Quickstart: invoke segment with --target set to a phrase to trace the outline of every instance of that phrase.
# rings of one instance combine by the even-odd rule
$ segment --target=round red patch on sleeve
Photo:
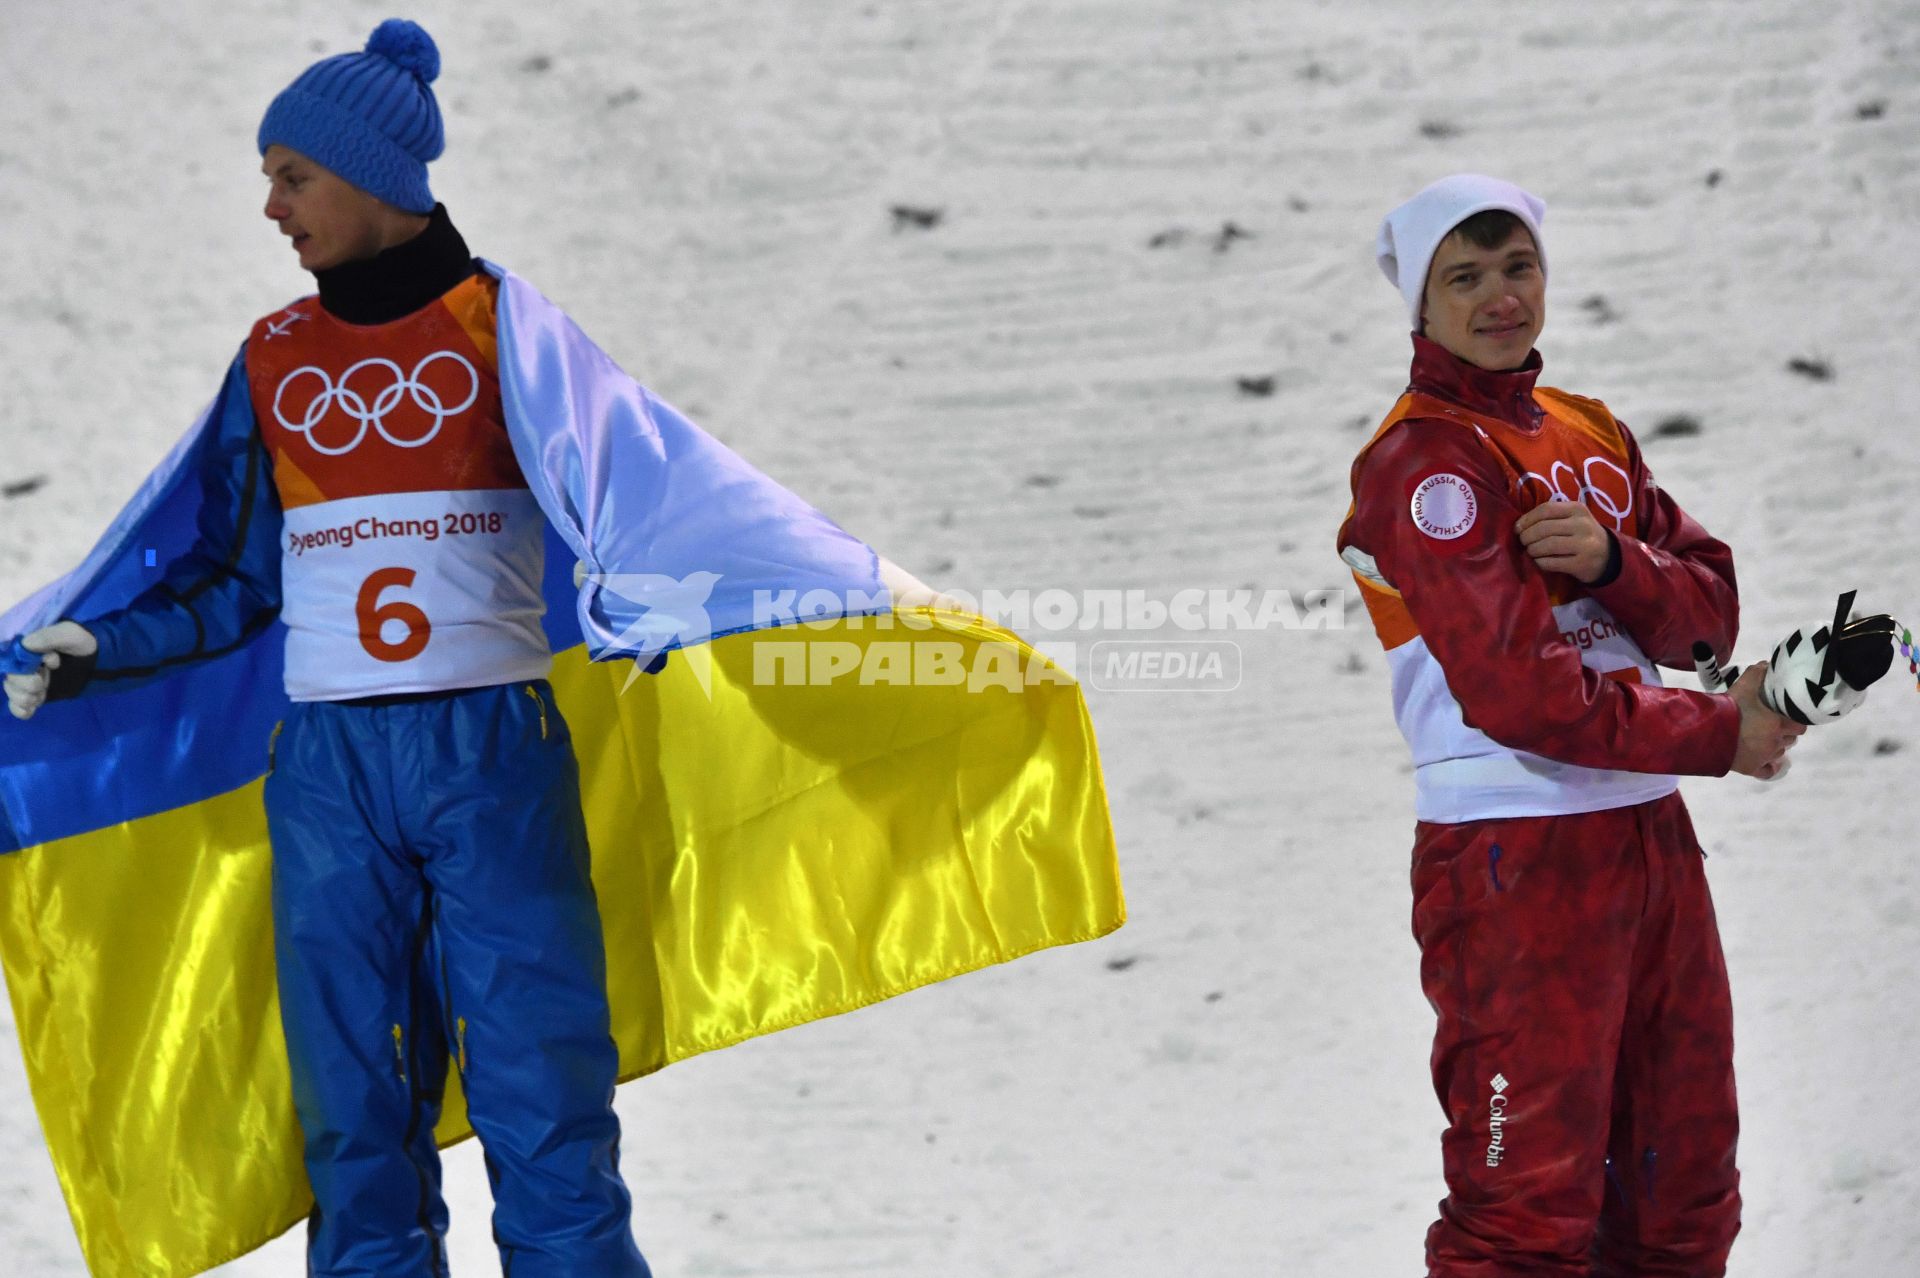
[[[1452,473],[1441,472],[1430,475],[1413,486],[1409,512],[1415,525],[1425,535],[1439,541],[1455,541],[1472,529],[1478,516],[1478,502],[1472,487],[1466,480]]]

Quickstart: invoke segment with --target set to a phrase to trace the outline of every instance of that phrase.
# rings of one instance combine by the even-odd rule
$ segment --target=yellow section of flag
[[[551,683],[575,740],[608,956],[609,994],[623,1080],[704,1051],[854,1008],[1045,947],[1096,938],[1125,920],[1116,854],[1093,734],[1079,686],[1007,630],[947,613],[922,629],[887,614],[739,633],[674,653],[661,674],[631,678],[632,662],[589,663],[582,647],[558,655]],[[197,804],[0,857],[0,949],[37,1107],[91,1272],[125,1278],[184,1278],[246,1253],[299,1221],[310,1208],[277,1005],[270,914],[271,861],[259,782]],[[452,1071],[440,1143],[470,1135]]]

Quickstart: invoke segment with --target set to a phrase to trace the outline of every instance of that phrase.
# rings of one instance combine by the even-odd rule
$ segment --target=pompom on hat
[[[1538,249],[1542,274],[1546,274],[1547,254],[1540,226],[1546,207],[1545,202],[1510,182],[1477,174],[1456,174],[1438,180],[1386,215],[1379,229],[1375,247],[1376,260],[1387,279],[1399,289],[1407,303],[1411,326],[1416,333],[1421,327],[1421,309],[1427,277],[1434,254],[1447,235],[1462,222],[1480,212],[1495,209],[1511,212],[1526,225]]]
[[[431,85],[440,72],[440,56],[434,41],[421,26],[403,19],[387,19],[374,30],[362,52],[337,55],[314,63],[271,103],[260,125],[257,141],[261,154],[277,143],[302,154],[361,189],[405,211],[425,215],[435,207],[425,166],[444,151],[443,122]]]

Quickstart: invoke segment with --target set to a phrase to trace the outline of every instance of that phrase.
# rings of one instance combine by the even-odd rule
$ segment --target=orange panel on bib
[[[276,483],[285,508],[376,494],[527,487],[505,431],[491,333],[493,281],[474,276],[415,314],[381,325],[349,325],[331,316],[311,297],[256,326],[248,344],[247,363],[251,397],[264,442],[275,462]]]

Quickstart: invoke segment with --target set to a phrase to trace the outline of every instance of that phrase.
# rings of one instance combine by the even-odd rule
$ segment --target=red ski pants
[[[1448,1119],[1442,1156],[1449,1193],[1426,1240],[1429,1278],[1591,1275],[1595,1278],[1719,1278],[1740,1218],[1730,1000],[1726,969],[1700,851],[1683,802],[1676,794],[1654,802],[1586,814],[1418,825],[1413,858],[1413,930],[1421,948],[1423,988],[1439,1017],[1431,1063],[1435,1089]]]

